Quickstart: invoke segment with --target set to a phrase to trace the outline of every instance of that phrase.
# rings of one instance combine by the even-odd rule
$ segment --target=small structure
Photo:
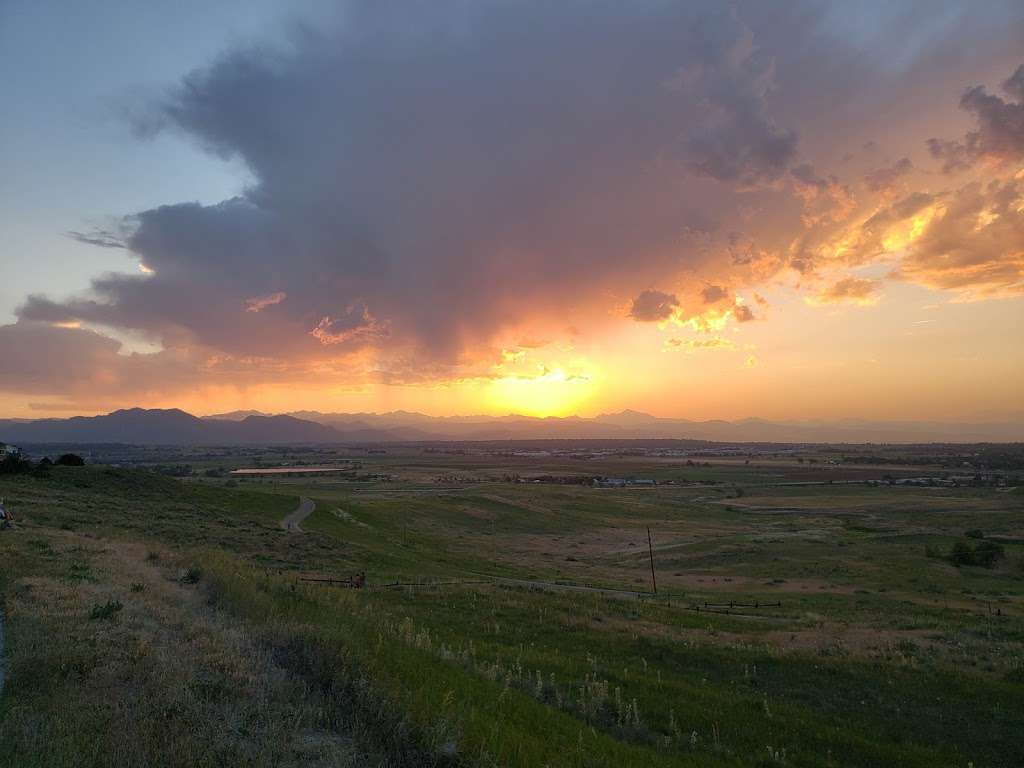
[[[1,461],[9,456],[16,456],[21,454],[20,449],[15,446],[0,442],[0,461]]]

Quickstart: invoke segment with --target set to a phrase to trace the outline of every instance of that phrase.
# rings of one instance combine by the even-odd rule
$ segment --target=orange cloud
[[[246,312],[257,313],[268,307],[281,303],[287,298],[287,294],[281,290],[267,295],[246,299]]]
[[[700,350],[726,350],[730,351],[736,348],[734,343],[730,340],[719,337],[714,337],[709,339],[689,339],[685,340],[676,338],[671,338],[665,341],[664,348],[667,351],[683,351],[692,352]]]
[[[1024,180],[1012,180],[968,184],[951,195],[939,213],[933,217],[909,241],[906,255],[898,264],[894,277],[938,289],[958,291],[961,301],[1024,294]]]
[[[816,306],[820,305],[846,303],[864,306],[875,304],[878,300],[877,292],[881,285],[880,281],[853,277],[846,277],[822,289],[815,295],[806,299],[807,303]]]
[[[891,195],[897,190],[900,180],[913,170],[913,162],[905,157],[888,166],[878,168],[865,174],[864,178],[865,186],[871,191]]]

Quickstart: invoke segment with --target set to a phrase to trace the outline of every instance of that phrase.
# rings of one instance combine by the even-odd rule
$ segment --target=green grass
[[[1024,745],[1015,726],[1024,716],[1024,544],[1024,504],[1020,496],[991,489],[926,489],[855,486],[776,486],[772,473],[741,465],[713,467],[725,485],[618,490],[497,482],[509,461],[388,455],[365,469],[397,472],[403,481],[373,486],[327,478],[229,484],[222,480],[174,480],[135,470],[55,468],[50,478],[0,478],[0,489],[22,521],[18,530],[0,533],[0,591],[15,610],[8,621],[13,673],[0,708],[24,726],[27,704],[41,712],[40,729],[67,759],[25,764],[76,764],[71,756],[84,751],[100,766],[111,720],[88,726],[57,705],[61,696],[96,696],[99,638],[143,631],[132,622],[164,592],[135,572],[158,569],[181,594],[201,593],[227,625],[236,626],[274,661],[268,668],[286,682],[271,709],[285,717],[292,708],[324,732],[358,735],[358,752],[397,764],[624,766],[672,765],[1009,766],[1024,763]],[[650,588],[646,528],[654,532],[660,596],[641,599],[503,585],[383,589],[388,582],[475,580],[482,574],[644,591]],[[89,644],[59,643],[42,658],[31,641],[67,621],[53,605],[36,617],[25,611],[25,588],[41,578],[76,606],[74,616]],[[926,554],[927,547],[945,550],[972,528],[1006,538],[1006,559],[992,569],[954,566]],[[301,573],[348,574],[365,569],[372,589],[359,592],[301,583]],[[646,476],[689,469],[631,459],[607,462],[601,474]],[[782,602],[748,617],[696,611],[696,604],[734,601]],[[212,760],[231,754],[236,764],[257,764],[250,754],[195,746],[184,736],[177,757],[151,764],[180,765],[189,748]],[[318,506],[297,535],[278,526],[304,495]],[[197,705],[147,727],[157,741],[162,728],[180,732],[206,709]],[[137,570],[118,576],[105,553],[136,541]],[[25,756],[32,741],[0,725],[0,752]],[[477,481],[449,488],[430,484],[430,473],[473,472]],[[155,665],[139,683],[153,701],[162,700]],[[558,459],[545,471],[585,471],[598,465]],[[315,691],[321,716],[301,707],[297,690]],[[249,711],[235,695],[226,697],[221,713]],[[128,686],[112,695],[133,702],[133,676],[121,668]],[[203,685],[205,671],[181,685]]]

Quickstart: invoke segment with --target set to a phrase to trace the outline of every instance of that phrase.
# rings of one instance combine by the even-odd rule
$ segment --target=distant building
[[[0,442],[0,461],[10,455],[20,455],[20,450],[15,446]]]

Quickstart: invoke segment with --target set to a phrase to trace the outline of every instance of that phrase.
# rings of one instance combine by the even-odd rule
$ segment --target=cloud
[[[728,288],[719,285],[709,284],[702,289],[701,294],[703,300],[705,304],[712,304],[730,298],[730,293]]]
[[[94,353],[77,378],[136,375],[144,388],[172,381],[302,377],[314,370],[318,380],[395,382],[452,381],[493,364],[497,351],[527,337],[557,345],[571,335],[582,346],[606,324],[625,322],[614,297],[635,297],[627,315],[640,322],[671,321],[709,335],[754,316],[747,306],[727,304],[730,297],[768,283],[787,263],[810,277],[822,266],[854,267],[912,239],[892,232],[927,227],[906,210],[922,198],[920,212],[937,210],[946,193],[919,193],[875,209],[854,227],[844,227],[857,201],[827,161],[861,142],[848,105],[867,115],[919,71],[892,72],[828,28],[818,3],[793,0],[724,8],[718,0],[632,4],[522,0],[516,3],[348,4],[342,18],[313,26],[296,23],[283,39],[234,47],[152,98],[139,122],[140,134],[170,133],[247,167],[253,182],[235,197],[211,204],[176,201],[128,214],[104,231],[68,233],[83,242],[126,250],[132,274],[103,274],[86,291],[69,297],[30,295],[18,310],[20,339],[34,327],[49,340],[75,338]],[[900,278],[949,284],[923,250],[913,252]],[[1014,109],[972,97],[971,108],[989,137]],[[988,262],[1003,266],[975,272],[991,284],[1013,285],[1008,253],[985,246]],[[145,340],[164,351],[132,359],[108,334]],[[1019,100],[1024,73],[1003,83],[1009,98]],[[48,386],[73,388],[59,368],[39,362],[57,378]],[[653,286],[692,286],[675,294],[649,289]],[[702,307],[706,311],[687,317],[680,307]],[[985,138],[989,153],[1006,144]],[[53,336],[74,329],[90,336]]]
[[[899,181],[913,170],[913,162],[905,157],[890,165],[878,168],[865,174],[864,179],[865,186],[871,191],[886,194],[892,194],[896,189]]]
[[[754,185],[776,181],[784,174],[797,156],[797,136],[795,131],[777,126],[770,116],[766,106],[767,96],[774,86],[774,62],[755,47],[751,30],[729,16],[720,14],[698,21],[696,43],[702,54],[701,58],[682,67],[671,82],[673,90],[694,98],[703,117],[699,125],[683,143],[686,166],[695,174],[707,176],[718,181]]]
[[[634,298],[628,315],[638,322],[657,322],[669,319],[680,305],[676,295],[654,290],[644,290],[638,296]]]
[[[940,203],[943,195],[924,192],[915,192],[877,209],[866,218],[841,230],[819,248],[817,253],[803,253],[798,256],[810,268],[798,271],[809,274],[818,263],[838,262],[846,266],[860,266],[904,250],[913,237],[917,236]]]
[[[664,345],[664,349],[668,351],[682,351],[691,352],[702,350],[714,350],[731,351],[736,349],[735,344],[731,341],[727,339],[719,337],[714,337],[709,339],[687,339],[671,338],[667,340]]]
[[[828,220],[837,222],[845,220],[855,208],[855,202],[851,190],[834,175],[819,176],[811,164],[805,163],[790,170],[790,179],[793,185],[795,194],[803,201],[804,210],[803,219],[805,226],[811,227]]]
[[[756,319],[754,313],[748,305],[738,303],[733,307],[732,312],[738,323],[743,323],[750,322]]]
[[[1024,295],[1024,180],[1009,179],[965,185],[948,196],[908,246],[908,252],[894,272],[894,277],[938,289],[958,291],[961,299]]]
[[[287,298],[287,294],[281,290],[273,293],[262,296],[246,299],[246,312],[259,312],[268,307],[279,304]]]
[[[352,305],[346,309],[344,313],[337,317],[325,316],[320,319],[315,328],[310,331],[310,335],[317,339],[322,345],[334,345],[341,344],[362,338],[372,338],[386,335],[387,331],[386,325],[377,321],[365,306]]]
[[[95,230],[87,233],[76,231],[70,231],[66,233],[67,236],[79,242],[100,247],[118,249],[124,249],[127,247],[121,233],[107,231],[105,230]]]
[[[890,277],[932,288],[957,292],[961,301],[1017,295],[1024,293],[1024,179],[1010,178],[995,178],[986,183],[973,182],[958,188],[934,193],[916,192],[876,211],[864,221],[845,230],[821,249],[820,261],[858,267],[882,259],[898,259]]]
[[[295,27],[282,43],[237,47],[192,73],[147,106],[142,134],[177,133],[216,156],[242,161],[256,181],[237,197],[209,205],[175,201],[124,218],[124,243],[149,273],[98,277],[89,292],[69,299],[31,296],[20,311],[27,320],[64,319],[141,334],[168,349],[198,346],[230,355],[302,362],[372,345],[383,356],[431,371],[457,368],[473,350],[491,346],[496,335],[533,320],[586,326],[588,316],[607,316],[606,307],[594,307],[612,289],[632,292],[683,272],[722,271],[709,242],[719,216],[739,207],[744,189],[780,179],[796,156],[796,134],[777,125],[770,112],[776,28],[766,25],[766,44],[734,13],[711,3],[630,5],[526,1],[514,4],[448,4],[398,9],[384,3],[356,3],[339,23]],[[362,306],[374,324],[363,323],[343,308]],[[648,319],[653,311],[640,302],[633,317]]]
[[[881,285],[881,281],[854,277],[847,277],[821,289],[815,296],[808,298],[808,304],[817,305],[848,303],[864,306],[874,304],[878,301],[877,292]]]
[[[171,353],[151,354],[123,354],[122,343],[89,329],[22,320],[16,323],[0,326],[0,391],[24,392],[39,395],[71,394],[83,397],[95,397],[98,392],[107,397],[178,388],[194,382],[203,361],[193,355]]]
[[[945,173],[967,170],[983,160],[999,164],[1017,162],[1024,159],[1024,64],[1001,84],[1004,91],[1011,99],[1004,99],[997,95],[988,93],[984,86],[976,85],[967,89],[960,100],[960,108],[972,114],[977,123],[977,128],[967,133],[962,139],[948,140],[932,138],[926,142],[932,157],[942,161],[942,168]]]

